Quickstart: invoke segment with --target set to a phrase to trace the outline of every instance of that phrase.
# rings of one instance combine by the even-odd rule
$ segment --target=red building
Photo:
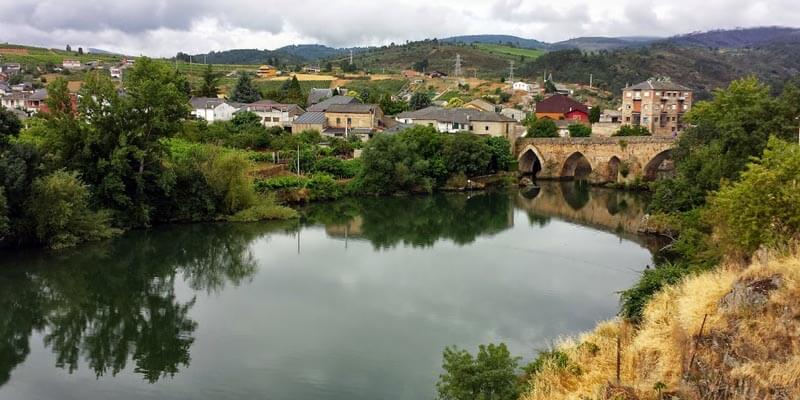
[[[545,118],[555,120],[571,120],[589,125],[589,110],[587,106],[565,95],[556,94],[536,104],[535,114],[537,118]]]

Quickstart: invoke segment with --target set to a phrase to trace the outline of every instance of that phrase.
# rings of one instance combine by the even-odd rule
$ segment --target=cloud
[[[338,47],[381,44],[464,34],[508,34],[548,41],[557,41],[579,36],[666,36],[700,30],[766,25],[794,25],[800,20],[800,4],[795,0],[704,0],[700,6],[695,0],[672,0],[668,2],[633,0],[561,0],[557,3],[540,0],[407,0],[402,2],[383,0],[296,0],[289,2],[242,0],[0,0],[0,41],[58,47],[67,45],[101,48],[131,54],[170,56],[179,51],[198,52],[236,48],[275,48],[290,44],[319,43]]]

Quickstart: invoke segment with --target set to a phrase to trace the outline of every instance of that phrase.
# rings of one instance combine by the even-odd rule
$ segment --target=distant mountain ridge
[[[613,37],[579,37],[553,43],[549,43],[538,40],[502,34],[462,35],[438,39],[438,42],[456,45],[463,44],[492,44],[509,45],[513,47],[551,51],[574,49],[593,52],[604,50],[617,50],[629,48],[641,48],[661,43],[679,46],[698,46],[714,48],[740,48],[765,46],[777,43],[793,44],[800,42],[800,29],[787,27],[757,27],[752,28],[721,30],[688,33],[667,38],[643,36]],[[274,50],[238,49],[192,55],[196,60],[205,56],[208,62],[224,64],[258,64],[272,62],[287,64],[319,62],[323,60],[342,59],[348,55],[351,50],[356,54],[385,50],[409,45],[410,44],[375,47],[336,48],[319,44],[301,44],[282,47]]]
[[[704,32],[695,32],[671,37],[667,39],[667,42],[679,45],[689,45],[722,48],[735,48],[754,47],[772,43],[792,41],[800,41],[800,29],[796,28],[774,26],[772,27],[742,28],[726,30],[715,30]]]

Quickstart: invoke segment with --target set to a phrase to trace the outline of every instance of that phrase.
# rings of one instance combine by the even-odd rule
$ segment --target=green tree
[[[555,137],[559,137],[558,133],[558,129],[554,121],[547,118],[535,119],[528,127],[527,132],[527,137],[540,138]]]
[[[790,144],[773,137],[769,142],[761,158],[748,164],[739,181],[724,183],[719,191],[712,194],[709,200],[709,214],[716,231],[716,237],[726,252],[750,255],[762,245],[771,248],[785,246],[800,235],[800,181],[800,147],[794,144]]]
[[[89,189],[78,177],[77,173],[60,170],[41,178],[37,178],[33,183],[29,209],[35,224],[35,233],[38,240],[50,248],[60,248],[72,246],[78,243],[111,237],[114,232],[109,226],[109,214],[102,212],[93,212],[89,206]]]
[[[411,110],[417,110],[431,106],[431,101],[430,97],[427,93],[421,92],[415,92],[410,99],[409,106]]]
[[[302,89],[298,80],[296,76],[293,76],[291,80],[288,83],[283,101],[290,104],[296,104],[301,106],[305,106],[306,97],[304,95]]]
[[[468,351],[448,346],[443,353],[443,368],[445,373],[441,375],[437,384],[438,398],[444,400],[516,400],[520,394],[519,379],[517,375],[518,357],[512,357],[504,343],[497,345],[493,344],[479,346],[478,353],[473,357]]]
[[[655,187],[652,210],[663,212],[682,211],[705,204],[705,193],[717,190],[723,180],[736,181],[752,157],[761,156],[771,135],[788,140],[796,138],[797,130],[796,112],[800,112],[798,89],[795,84],[788,84],[779,98],[770,96],[770,88],[751,77],[732,82],[727,88],[716,90],[712,101],[698,102],[686,116],[686,121],[693,125],[680,137],[673,155],[676,165],[675,180],[683,181],[678,185],[697,195],[687,204],[677,206],[666,201],[675,185],[666,181],[658,182]]]
[[[11,137],[14,137],[18,135],[22,127],[22,125],[20,121],[14,113],[0,106],[0,148],[7,144]]]
[[[220,76],[219,74],[213,71],[211,64],[208,64],[202,76],[202,83],[197,93],[198,96],[205,97],[209,97],[216,98],[219,92],[218,84]]]
[[[261,94],[255,86],[249,73],[245,72],[240,72],[238,79],[231,93],[230,99],[233,101],[243,103],[252,103],[261,100]]]
[[[554,83],[550,80],[546,80],[544,84],[545,93],[551,94],[552,93],[556,93],[557,89]]]
[[[2,243],[5,236],[9,231],[9,222],[8,211],[7,200],[4,194],[4,188],[0,186],[0,243]]]
[[[443,144],[442,156],[445,163],[451,176],[461,174],[468,176],[476,176],[488,173],[492,159],[492,153],[490,148],[485,139],[481,136],[470,133],[463,132],[445,136]]]
[[[491,155],[490,170],[494,172],[503,171],[507,171],[514,159],[511,153],[511,144],[505,137],[488,137],[486,140]]]
[[[591,127],[581,123],[575,123],[568,126],[570,137],[590,137],[592,132]]]
[[[591,108],[589,115],[589,119],[590,123],[594,124],[599,122],[600,118],[602,112],[599,106],[596,106]]]

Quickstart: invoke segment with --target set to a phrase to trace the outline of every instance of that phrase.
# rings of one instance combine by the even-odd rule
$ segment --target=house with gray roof
[[[307,106],[311,106],[321,102],[326,99],[333,97],[333,90],[331,89],[316,88],[312,88],[309,93],[307,100]]]
[[[409,111],[398,114],[395,118],[399,123],[433,126],[440,132],[451,133],[465,131],[477,134],[504,137],[509,138],[509,134],[513,131],[513,126],[517,123],[514,119],[492,112],[482,111],[470,108],[445,108],[432,106],[415,111]]]
[[[338,95],[326,99],[318,103],[308,107],[307,111],[316,112],[325,112],[330,106],[335,105],[350,104],[357,103],[361,103],[358,99],[348,96]]]
[[[274,127],[291,128],[294,121],[296,119],[306,111],[296,104],[284,104],[275,102],[271,100],[262,100],[258,102],[242,105],[238,112],[251,112],[257,115],[261,120],[262,125],[266,127]]]
[[[684,85],[674,82],[667,78],[659,79],[651,79],[623,89],[621,116],[623,125],[642,126],[655,136],[670,136],[674,137],[680,134],[686,126],[683,121],[684,114],[692,108],[693,91]]]
[[[211,123],[219,121],[227,121],[231,120],[236,112],[242,108],[241,104],[225,100],[220,98],[198,97],[193,97],[190,99],[191,111],[191,115],[198,119],[201,119]]]

